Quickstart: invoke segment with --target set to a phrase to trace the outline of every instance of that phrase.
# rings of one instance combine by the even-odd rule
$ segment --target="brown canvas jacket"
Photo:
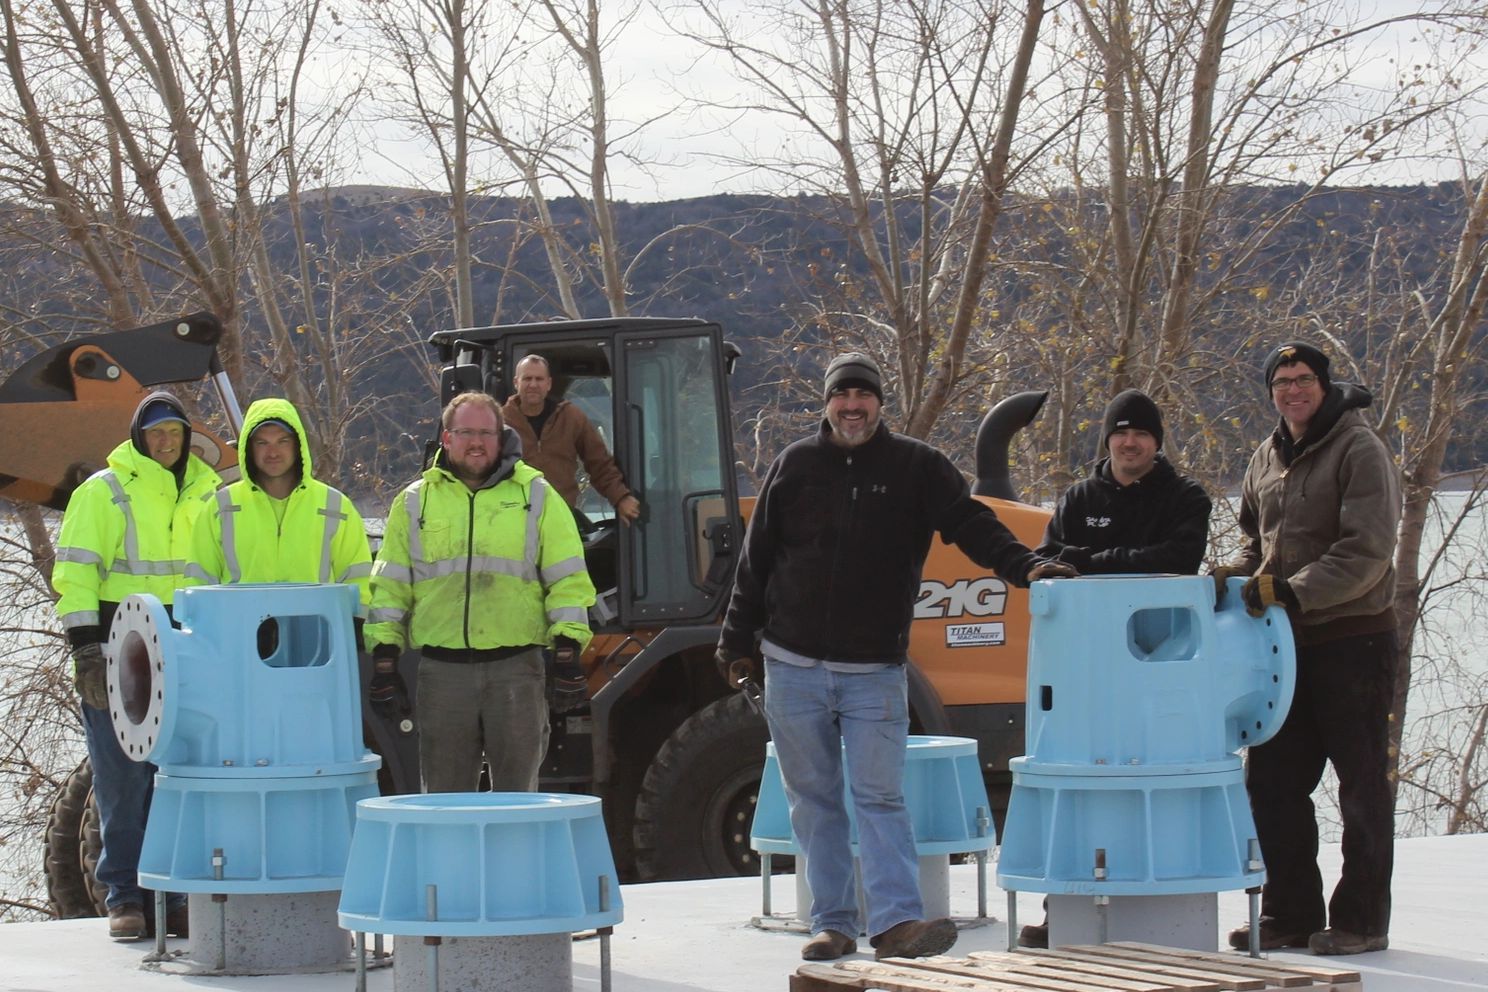
[[[535,436],[514,395],[503,406],[503,420],[516,431],[523,444],[522,460],[540,471],[571,507],[575,505],[579,495],[577,468],[581,461],[595,490],[613,505],[617,505],[630,491],[619,468],[598,431],[581,409],[568,401],[560,401],[544,425],[541,439]]]
[[[1309,632],[1346,618],[1374,618],[1368,629],[1392,629],[1395,586],[1394,556],[1401,511],[1400,475],[1387,449],[1353,402],[1320,440],[1307,446],[1287,467],[1283,465],[1280,436],[1273,434],[1254,453],[1244,478],[1239,522],[1246,538],[1239,564],[1250,573],[1274,574],[1287,580],[1301,606],[1291,617],[1299,638],[1307,642]],[[1358,387],[1344,385],[1345,390],[1359,390],[1366,405],[1368,394]]]

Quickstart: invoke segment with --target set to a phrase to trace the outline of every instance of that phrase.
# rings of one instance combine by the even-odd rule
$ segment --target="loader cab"
[[[719,325],[699,320],[620,318],[510,325],[439,332],[429,339],[445,363],[441,384],[441,405],[465,389],[483,389],[504,403],[511,394],[517,363],[533,353],[547,359],[553,383],[549,398],[577,405],[598,429],[643,508],[633,526],[622,526],[609,503],[589,485],[580,464],[580,497],[576,508],[587,564],[600,597],[590,619],[597,632],[713,621],[720,612],[730,586],[742,524],[739,518],[726,377],[738,350],[723,340]]]

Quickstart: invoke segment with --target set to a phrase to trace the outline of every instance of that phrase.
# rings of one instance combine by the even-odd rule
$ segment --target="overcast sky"
[[[635,146],[640,156],[652,162],[648,173],[621,159],[612,159],[612,175],[617,198],[642,201],[690,198],[722,192],[780,191],[778,178],[742,171],[724,160],[777,155],[792,138],[779,117],[760,113],[733,115],[726,120],[715,113],[672,111],[649,123]],[[652,117],[684,101],[685,94],[738,101],[748,95],[724,68],[671,37],[656,14],[646,11],[627,30],[624,42],[616,45],[606,71],[611,89],[611,114],[618,121],[636,121]],[[419,142],[406,139],[395,125],[376,126],[376,152],[362,157],[363,181],[438,187],[438,168]],[[1358,52],[1369,68],[1358,76],[1362,85],[1390,86],[1398,67],[1433,55],[1414,30],[1400,29],[1374,35]],[[1395,160],[1366,173],[1350,172],[1343,182],[1404,183],[1456,178],[1449,169],[1424,167],[1420,161]],[[1352,5],[1362,17],[1372,11],[1379,17],[1416,13],[1424,5],[1418,0],[1367,0]],[[1471,139],[1481,143],[1486,130],[1481,115],[1471,126]],[[1469,74],[1480,85],[1488,69]]]

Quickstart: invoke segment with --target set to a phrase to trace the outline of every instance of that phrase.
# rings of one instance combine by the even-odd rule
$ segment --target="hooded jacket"
[[[221,480],[215,471],[190,451],[189,420],[179,460],[170,470],[150,458],[139,419],[148,405],[165,401],[185,420],[183,406],[168,392],[153,392],[138,405],[131,424],[130,439],[118,445],[108,456],[108,467],[91,476],[71,496],[61,525],[52,582],[60,597],[56,608],[73,646],[104,641],[117,603],[130,594],[151,593],[169,606],[176,588],[182,585],[194,527]]]
[[[753,654],[758,632],[776,645],[805,656],[828,661],[874,663],[906,661],[913,607],[934,533],[1010,583],[1025,587],[1027,572],[1039,561],[986,506],[973,498],[962,475],[942,453],[919,440],[891,432],[882,422],[874,436],[854,449],[832,443],[830,425],[824,420],[817,435],[788,445],[769,468],[750,520],[719,644],[739,654]]]
[[[486,652],[553,644],[556,637],[568,637],[582,648],[592,639],[587,610],[595,603],[595,589],[587,571],[574,516],[542,475],[519,458],[520,442],[510,425],[503,428],[502,454],[494,471],[479,488],[472,489],[445,467],[446,452],[439,450],[432,467],[396,496],[388,512],[385,534],[372,575],[372,605],[364,635],[370,649],[380,645]]]
[[[1373,402],[1366,388],[1351,383],[1333,383],[1303,437],[1294,442],[1283,423],[1256,449],[1244,477],[1239,523],[1246,538],[1238,564],[1247,574],[1272,574],[1287,580],[1301,608],[1289,612],[1299,643],[1310,644],[1352,634],[1375,633],[1394,629],[1395,553],[1401,510],[1400,473],[1383,442],[1359,411]]]
[[[1197,574],[1206,550],[1211,501],[1201,485],[1178,473],[1161,453],[1146,475],[1127,486],[1120,485],[1112,474],[1109,457],[1100,459],[1089,477],[1073,485],[1060,497],[1037,554],[1070,563],[1083,574],[1152,573]]]
[[[581,460],[593,488],[616,507],[630,493],[620,469],[596,428],[580,408],[568,401],[558,401],[543,425],[541,438],[536,436],[526,416],[521,413],[518,397],[513,394],[502,408],[503,421],[521,438],[521,460],[542,474],[569,506],[576,506],[579,495],[577,468]]]
[[[285,582],[346,583],[357,587],[360,598],[358,616],[366,615],[371,558],[363,522],[353,502],[338,490],[313,478],[309,445],[298,412],[288,400],[273,398],[254,401],[245,416],[240,443],[247,449],[254,430],[269,419],[286,423],[297,434],[300,478],[283,505],[282,520],[272,498],[259,484],[250,449],[242,452],[245,477],[219,491],[193,537],[187,585]]]

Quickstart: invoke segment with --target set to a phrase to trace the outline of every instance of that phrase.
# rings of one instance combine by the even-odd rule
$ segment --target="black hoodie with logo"
[[[1084,574],[1157,573],[1196,574],[1205,555],[1212,502],[1200,484],[1178,473],[1161,453],[1150,472],[1125,487],[1117,482],[1110,469],[1110,458],[1101,458],[1089,477],[1068,488],[1060,498],[1036,554],[1067,562]]]

